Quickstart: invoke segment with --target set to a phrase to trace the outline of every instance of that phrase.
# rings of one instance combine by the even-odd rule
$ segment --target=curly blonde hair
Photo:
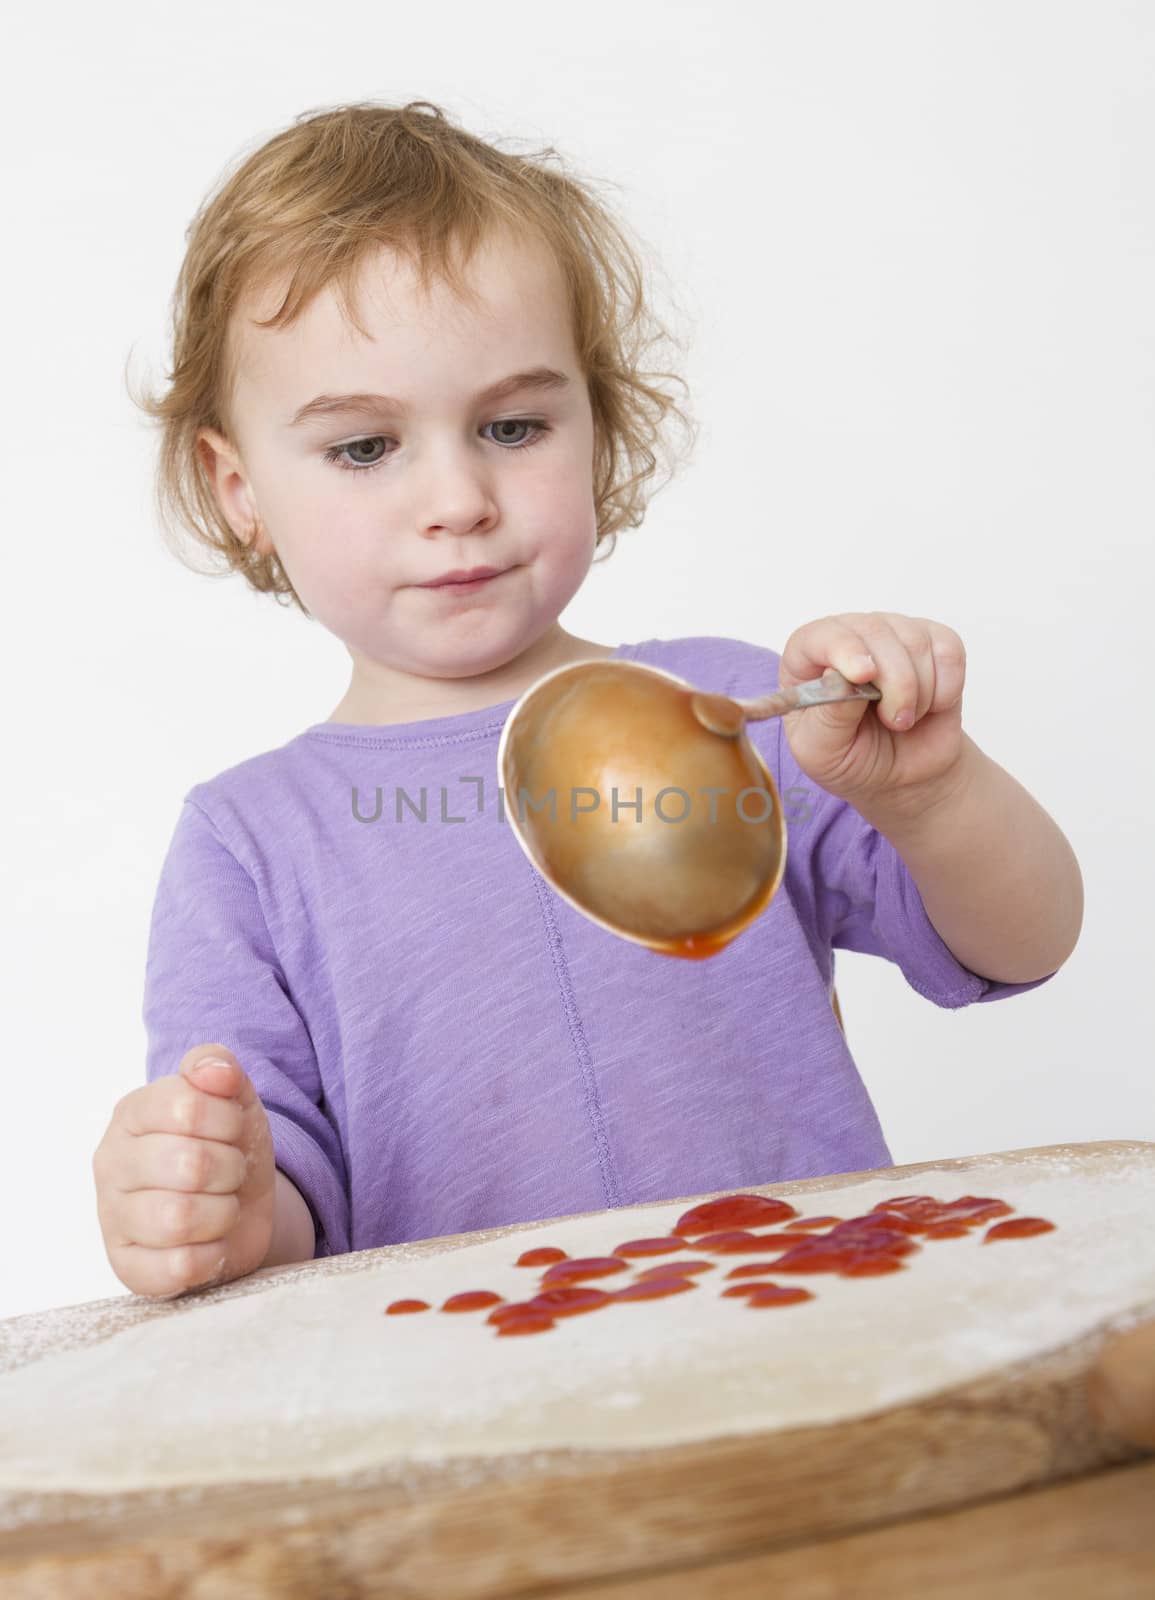
[[[495,225],[540,237],[551,248],[568,288],[575,344],[588,387],[594,426],[594,490],[598,547],[609,557],[621,529],[639,525],[656,484],[651,483],[662,455],[667,483],[680,462],[663,433],[668,418],[679,420],[692,450],[698,425],[654,379],[688,386],[678,373],[642,371],[639,364],[654,344],[682,347],[649,310],[639,248],[593,192],[592,185],[568,174],[552,146],[526,157],[504,152],[454,124],[436,104],[415,100],[401,107],[365,101],[302,115],[248,156],[202,204],[186,231],[187,247],[173,296],[171,381],[165,393],[129,397],[161,429],[153,502],[168,548],[190,569],[221,577],[239,571],[255,591],[283,597],[309,615],[274,553],[262,554],[234,532],[220,510],[196,438],[205,426],[235,440],[230,421],[237,371],[229,319],[243,296],[292,273],[279,310],[256,327],[290,326],[325,286],[335,284],[345,316],[366,333],[351,307],[358,271],[383,244],[412,263],[425,289],[436,275],[465,299],[464,269]],[[184,558],[182,535],[225,559],[207,573]]]

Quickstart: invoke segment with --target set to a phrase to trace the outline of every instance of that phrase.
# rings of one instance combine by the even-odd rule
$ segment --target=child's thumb
[[[190,1050],[181,1061],[179,1070],[195,1087],[219,1096],[232,1097],[237,1095],[245,1078],[244,1071],[231,1052],[216,1045],[201,1045]]]

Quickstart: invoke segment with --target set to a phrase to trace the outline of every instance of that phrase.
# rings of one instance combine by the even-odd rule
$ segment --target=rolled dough
[[[683,1201],[540,1224],[434,1255],[367,1256],[364,1270],[277,1280],[259,1291],[175,1304],[145,1324],[34,1361],[0,1377],[0,1488],[99,1492],[227,1482],[334,1477],[384,1463],[559,1449],[646,1448],[747,1432],[831,1423],[912,1401],[1061,1345],[1155,1296],[1155,1255],[1149,1227],[1155,1206],[1155,1164],[1123,1160],[1094,1170],[1052,1156],[1028,1165],[974,1166],[796,1194],[781,1188],[802,1215],[858,1216],[886,1197],[921,1192],[943,1200],[974,1194],[1004,1198],[1019,1215],[1040,1215],[1057,1224],[1054,1233],[982,1245],[983,1227],[967,1238],[925,1241],[900,1273],[851,1280],[828,1274],[773,1278],[812,1289],[814,1300],[760,1311],[720,1295],[728,1269],[752,1258],[723,1255],[695,1292],[568,1317],[543,1334],[499,1339],[483,1313],[384,1316],[391,1300],[416,1296],[438,1307],[452,1292],[485,1288],[519,1300],[536,1293],[542,1271],[513,1265],[523,1249],[556,1244],[572,1256],[604,1255],[625,1240],[667,1233],[687,1205]]]

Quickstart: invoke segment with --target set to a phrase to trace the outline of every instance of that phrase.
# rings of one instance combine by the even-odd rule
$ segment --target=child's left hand
[[[880,701],[859,700],[815,706],[785,714],[782,719],[790,749],[801,770],[821,787],[865,812],[883,813],[920,805],[953,787],[965,748],[961,718],[966,659],[963,641],[952,629],[931,619],[877,612],[830,615],[804,625],[791,634],[782,650],[779,688],[819,677],[832,665],[853,683],[873,682],[883,693]]]

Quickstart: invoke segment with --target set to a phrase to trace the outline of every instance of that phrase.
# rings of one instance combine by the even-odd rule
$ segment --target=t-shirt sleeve
[[[181,1058],[195,1045],[216,1041],[233,1052],[253,1082],[268,1115],[278,1167],[289,1177],[309,1205],[316,1233],[315,1256],[344,1253],[350,1250],[350,1209],[345,1165],[338,1133],[326,1111],[320,1074],[309,1031],[289,992],[260,903],[256,882],[227,846],[202,806],[186,798],[161,870],[151,918],[142,1014],[147,1036],[146,1081],[178,1071]]]
[[[852,806],[821,789],[796,766],[784,733],[780,733],[781,790],[788,830],[787,873],[793,892],[807,904],[815,921],[817,937],[831,949],[846,949],[881,956],[899,967],[910,986],[940,1007],[957,1009],[978,1001],[993,1001],[1038,988],[1056,974],[1052,973],[1025,983],[1001,982],[976,974],[958,961],[930,921],[915,881],[891,842],[866,822]]]

